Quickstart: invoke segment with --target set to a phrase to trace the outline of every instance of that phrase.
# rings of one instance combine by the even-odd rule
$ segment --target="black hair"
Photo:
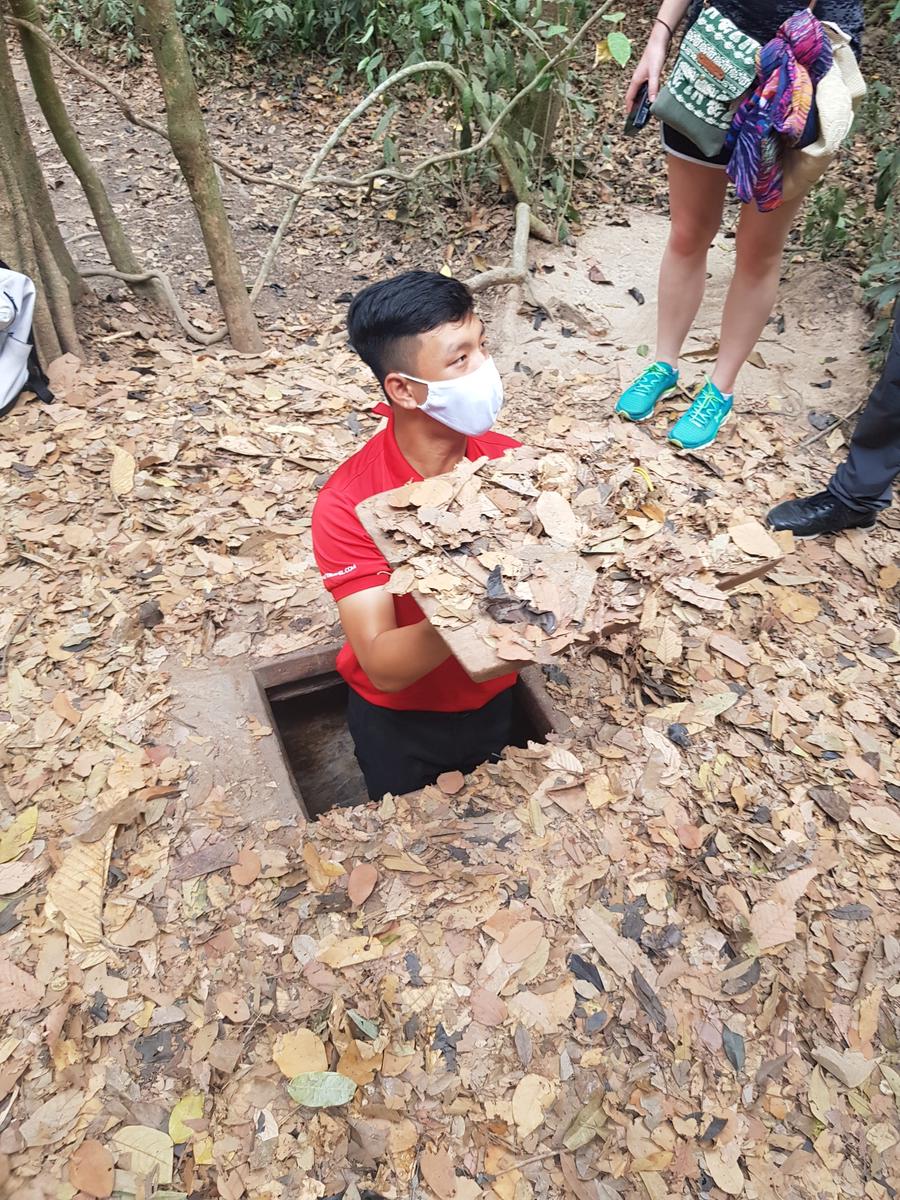
[[[408,347],[403,346],[404,341],[448,323],[460,323],[472,312],[474,306],[472,293],[464,283],[439,273],[419,270],[411,271],[366,287],[355,296],[349,308],[347,323],[350,344],[383,385],[388,372],[407,366]]]

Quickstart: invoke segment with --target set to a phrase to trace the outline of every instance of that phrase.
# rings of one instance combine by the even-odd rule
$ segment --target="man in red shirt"
[[[410,595],[394,596],[385,589],[392,571],[356,516],[355,506],[369,496],[449,471],[464,458],[497,457],[520,443],[489,430],[502,404],[502,383],[485,346],[484,323],[475,315],[472,295],[463,283],[433,272],[413,271],[366,288],[352,301],[348,316],[349,341],[377,378],[388,401],[375,410],[387,417],[387,426],[336,471],[320,492],[312,517],[313,549],[325,586],[335,598],[347,641],[338,655],[337,668],[349,686],[348,723],[371,799],[419,789],[451,769],[467,773],[480,763],[496,758],[511,739],[515,673],[482,683],[473,683]]]

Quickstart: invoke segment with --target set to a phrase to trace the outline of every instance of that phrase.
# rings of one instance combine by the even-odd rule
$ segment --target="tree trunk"
[[[39,357],[43,363],[51,362],[63,352],[48,301],[37,259],[31,228],[15,175],[7,153],[6,140],[0,136],[0,256],[11,268],[26,274],[36,282],[36,294],[32,333]],[[0,106],[0,123],[7,116]]]
[[[160,79],[166,108],[169,139],[188,187],[201,227],[216,288],[232,343],[240,351],[259,351],[263,345],[250,302],[215,170],[191,67],[175,11],[174,0],[143,0],[143,26],[148,34]]]
[[[72,285],[57,256],[61,245],[64,260],[74,272],[74,265],[65,249],[27,129],[9,64],[4,23],[0,12],[0,255],[11,267],[28,275],[34,280],[37,294],[33,330],[39,355],[45,364],[67,351],[83,357],[75,326]],[[47,204],[31,188],[35,170]],[[75,271],[76,291],[84,287]]]
[[[112,207],[105,187],[93,164],[85,151],[71,122],[54,76],[50,55],[45,45],[29,30],[19,27],[21,42],[36,96],[48,126],[68,164],[80,182],[113,266],[125,274],[140,274],[145,271],[133,252],[128,238]],[[42,28],[41,17],[35,0],[8,0],[14,16]],[[160,301],[159,289],[151,283],[133,285],[135,291],[151,300]]]
[[[42,228],[58,268],[66,279],[71,301],[76,302],[84,291],[84,284],[66,247],[57,223],[47,187],[30,135],[9,58],[5,24],[0,11],[0,107],[2,111],[9,156],[21,183],[21,189],[28,201],[28,215],[33,224]]]

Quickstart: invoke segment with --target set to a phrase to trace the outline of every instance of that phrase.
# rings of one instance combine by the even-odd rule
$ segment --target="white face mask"
[[[495,422],[503,403],[503,387],[501,378],[492,358],[489,359],[474,371],[457,379],[429,381],[399,372],[404,378],[427,385],[428,391],[426,401],[420,406],[420,410],[455,431],[468,436],[478,436],[488,431]]]

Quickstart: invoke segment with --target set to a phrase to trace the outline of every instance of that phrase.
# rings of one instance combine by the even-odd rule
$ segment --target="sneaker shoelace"
[[[694,402],[687,414],[688,420],[694,425],[699,427],[703,425],[708,416],[712,415],[719,403],[719,399],[712,391],[705,389]]]
[[[663,381],[668,378],[666,371],[657,364],[651,364],[644,372],[639,381],[642,389],[652,389],[658,380]]]

